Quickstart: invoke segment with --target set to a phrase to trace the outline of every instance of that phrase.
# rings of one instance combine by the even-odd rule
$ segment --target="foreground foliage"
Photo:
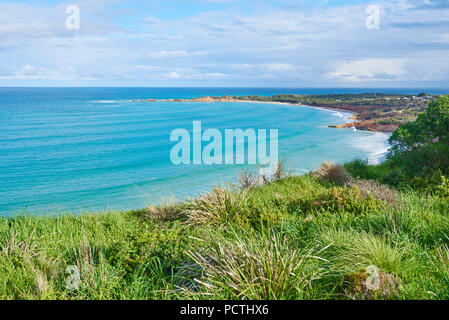
[[[344,186],[335,185],[332,181],[322,181],[310,174],[298,177],[290,176],[281,180],[241,190],[218,188],[196,199],[183,203],[172,203],[139,211],[87,214],[79,216],[63,215],[56,217],[23,216],[0,219],[0,298],[6,299],[313,299],[449,299],[449,236],[449,207],[446,199],[436,195],[424,195],[415,191],[399,192],[365,181],[352,180]],[[67,266],[76,266],[80,273],[79,288],[70,289],[71,279]],[[376,290],[367,286],[372,266],[379,268],[379,285]]]

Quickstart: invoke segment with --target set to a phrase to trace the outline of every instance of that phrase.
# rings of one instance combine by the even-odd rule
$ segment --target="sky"
[[[134,86],[187,87],[406,87],[449,88],[449,0],[392,0],[388,1],[340,0],[134,0],[91,0],[64,2],[44,0],[0,1],[0,86]],[[67,7],[72,5],[79,9],[79,29],[74,23],[73,11],[66,12]]]

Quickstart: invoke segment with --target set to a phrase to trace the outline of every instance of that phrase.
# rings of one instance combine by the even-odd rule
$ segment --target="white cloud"
[[[148,16],[150,17],[147,17],[143,19],[142,18],[142,22],[149,24],[157,24],[161,22],[160,20],[152,16]]]
[[[204,7],[194,6],[185,12],[178,11],[170,2],[145,3],[129,9],[125,3],[115,7],[117,0],[84,0],[79,3],[81,11],[81,29],[75,33],[64,28],[64,5],[39,5],[36,0],[19,4],[0,3],[0,68],[4,85],[21,83],[15,79],[87,79],[99,78],[109,84],[120,85],[123,78],[133,78],[126,85],[159,85],[163,83],[190,85],[212,85],[225,83],[231,85],[302,86],[330,84],[335,85],[344,82],[368,82],[370,86],[376,82],[399,81],[405,86],[412,81],[449,81],[449,59],[447,54],[449,47],[449,9],[444,0],[423,0],[381,0],[375,3],[382,7],[381,30],[366,30],[366,4],[328,6],[322,2],[304,6],[297,1],[267,2],[257,8],[255,3],[234,1],[233,10],[207,8],[214,11],[201,11]],[[160,11],[151,11],[156,15],[142,20],[141,14],[151,6],[162,7]],[[279,5],[289,2],[290,7]]]
[[[210,77],[215,77],[217,78],[222,77],[226,77],[226,74],[215,72],[209,72],[211,73],[206,73],[205,76]]]
[[[151,58],[157,57],[158,58],[168,58],[177,57],[196,56],[205,55],[206,53],[205,51],[201,51],[189,52],[185,50],[175,50],[171,51],[167,51],[151,52],[147,55]]]
[[[294,65],[285,63],[275,63],[255,64],[244,63],[242,64],[229,64],[230,67],[235,69],[242,70],[257,69],[262,70],[266,70],[276,72],[284,72],[293,70],[295,67]]]
[[[167,74],[165,74],[166,77],[170,79],[177,79],[181,77],[182,76],[178,73],[173,71]]]
[[[95,80],[95,78],[90,76],[84,76],[79,74],[75,68],[69,66],[67,67],[61,67],[51,68],[40,66],[28,65],[17,66],[13,66],[10,68],[12,72],[10,74],[2,75],[1,74],[0,79],[6,79],[29,80]]]
[[[34,4],[25,2],[17,3],[0,3],[0,43],[8,39],[13,39],[18,42],[22,40],[38,39],[62,37],[69,37],[87,35],[106,35],[115,32],[121,32],[125,29],[111,23],[110,20],[102,18],[93,19],[90,15],[95,12],[98,16],[106,15],[104,8],[100,9],[94,5],[95,0],[87,0],[79,4],[81,15],[81,20],[80,29],[75,32],[66,28],[65,21],[68,15],[65,12],[66,4],[56,4],[49,6],[41,6]]]
[[[374,81],[372,80],[395,80],[402,79],[407,73],[404,67],[405,59],[394,59],[380,58],[378,59],[365,59],[349,61],[341,61],[336,63],[336,67],[334,71],[325,74],[326,78],[334,80],[341,80],[347,82]]]
[[[282,63],[270,63],[272,64],[267,64],[263,65],[269,70],[272,71],[283,72],[290,71],[294,69],[294,66],[290,64]]]

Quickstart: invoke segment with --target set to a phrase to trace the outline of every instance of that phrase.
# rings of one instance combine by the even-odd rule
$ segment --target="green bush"
[[[436,102],[430,102],[428,107],[424,113],[419,115],[416,121],[407,123],[400,126],[392,135],[389,140],[392,146],[388,156],[391,160],[403,169],[409,177],[418,176],[425,176],[439,170],[445,175],[449,174],[449,96],[441,96]]]
[[[322,210],[329,212],[347,212],[356,215],[362,215],[373,211],[381,207],[382,202],[373,198],[372,194],[367,194],[363,195],[357,187],[351,188],[334,187],[327,190],[323,193],[317,194],[310,197],[304,198],[291,204],[292,206],[296,206],[299,211],[303,213],[311,213]]]
[[[443,198],[445,198],[449,200],[449,179],[444,176],[441,176],[441,184],[436,187],[436,193]]]

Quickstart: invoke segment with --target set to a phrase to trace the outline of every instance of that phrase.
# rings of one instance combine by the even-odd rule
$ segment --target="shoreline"
[[[338,132],[327,128],[329,123],[334,124],[338,124],[346,122],[352,113],[346,110],[319,107],[311,105],[276,101],[258,101],[234,100],[232,101],[251,103],[247,105],[241,104],[227,104],[215,105],[206,103],[200,104],[186,103],[182,104],[162,103],[148,104],[130,103],[132,99],[125,99],[126,102],[118,101],[106,96],[106,100],[102,95],[100,102],[93,102],[91,96],[86,107],[96,110],[97,106],[90,103],[118,103],[115,105],[99,105],[99,113],[106,109],[108,114],[122,116],[123,113],[130,113],[130,118],[140,121],[146,126],[153,119],[154,113],[153,109],[164,109],[164,112],[178,114],[185,118],[190,118],[189,114],[193,112],[197,109],[202,109],[200,116],[209,116],[216,113],[215,109],[223,109],[225,113],[231,108],[230,119],[236,119],[236,121],[244,120],[241,125],[251,124],[254,119],[255,123],[252,127],[264,127],[264,123],[270,122],[270,126],[278,128],[283,128],[283,123],[289,123],[288,131],[294,135],[298,133],[302,124],[309,125],[309,119],[304,119],[304,114],[309,114],[314,117],[314,124],[320,131],[326,131],[327,138],[324,138],[321,143],[322,147],[328,145],[331,150],[335,150],[332,156],[327,158],[336,162],[343,161],[349,161],[353,157],[347,157],[346,148],[341,149],[331,141],[333,136],[345,136],[348,143],[348,150],[355,150],[353,155],[360,154],[365,158],[377,157],[371,154],[383,150],[383,146],[379,143],[374,143],[381,140],[375,137],[372,139],[373,133],[361,132],[357,134],[352,132],[354,130],[345,130]],[[145,198],[150,197],[156,201],[165,198],[169,198],[173,195],[169,187],[174,185],[177,190],[177,195],[180,194],[190,196],[191,184],[187,183],[190,179],[179,179],[184,185],[175,184],[164,182],[153,184],[153,181],[160,177],[159,172],[148,174],[144,166],[138,168],[136,172],[136,178],[133,178],[133,182],[129,183],[127,179],[128,175],[127,169],[120,169],[115,172],[118,178],[125,177],[124,179],[117,182],[110,181],[107,175],[110,164],[106,161],[104,170],[94,171],[93,169],[91,173],[100,179],[105,179],[104,186],[99,187],[97,182],[88,183],[83,186],[83,193],[72,195],[67,193],[73,189],[78,190],[78,187],[56,190],[48,179],[40,179],[39,183],[49,186],[49,190],[56,193],[50,195],[46,202],[40,202],[41,197],[39,192],[32,190],[37,195],[35,199],[39,200],[39,202],[33,199],[25,193],[25,199],[16,202],[18,204],[12,204],[7,201],[3,201],[2,206],[3,212],[19,213],[22,212],[35,212],[40,213],[46,211],[54,212],[71,210],[74,208],[78,211],[92,210],[90,208],[102,209],[104,204],[109,208],[127,208],[130,206],[136,208],[140,207],[140,198],[134,195],[134,188],[139,193],[145,194]],[[313,169],[314,164],[310,160],[310,165],[307,163],[309,158],[316,160],[316,166],[323,160],[323,156],[319,152],[314,152],[299,153],[301,149],[295,150],[287,145],[284,152],[282,146],[280,151],[285,153],[286,157],[293,159],[298,162],[298,169]],[[203,187],[203,184],[209,182],[212,175],[208,173],[210,169],[204,170],[204,179],[202,171],[196,173],[196,169],[192,169],[191,172],[195,173],[194,180],[198,190]],[[127,143],[117,140],[108,138],[104,140],[104,144],[108,150],[118,150],[121,145]],[[127,164],[128,159],[132,157],[128,151],[121,153],[116,153],[117,163],[123,163]],[[128,126],[127,121],[125,121],[116,127],[118,132],[127,131],[120,129]],[[59,170],[69,167],[65,159],[62,158]],[[98,193],[98,201],[93,197],[91,197],[91,189]],[[101,154],[94,157],[95,162],[98,159],[104,161],[103,155]],[[254,116],[259,113],[263,115],[267,114],[271,115],[269,118]],[[295,140],[289,140],[293,143],[301,144],[301,137]],[[19,187],[10,188],[14,194],[18,194]],[[177,177],[178,173],[178,169],[174,169],[171,177]],[[218,175],[226,174],[234,169],[227,171],[218,171]],[[356,137],[362,136],[367,137],[358,143]],[[282,105],[285,107],[281,107],[265,105],[265,103]],[[365,145],[372,150],[365,150],[361,149],[360,145]],[[141,191],[145,188],[155,188],[151,192]],[[310,140],[318,139],[315,134],[310,136]],[[223,129],[231,124],[223,122]],[[64,199],[60,196],[58,190],[62,194],[67,194]],[[297,150],[299,156],[294,155],[290,156],[290,153],[295,153]],[[118,199],[114,197],[114,193],[121,195]],[[292,114],[299,114],[296,118],[292,119]],[[320,109],[324,111],[314,111],[311,108]],[[256,111],[254,112],[244,112],[249,109]],[[143,174],[138,174],[141,172],[148,175],[142,178]],[[65,175],[60,179],[65,182]],[[32,155],[34,152],[24,150]],[[228,181],[235,178],[234,174]],[[134,139],[134,133],[129,137]],[[72,170],[78,172],[78,167]],[[149,168],[153,168],[151,164],[148,164]],[[43,170],[36,164],[36,168]],[[108,182],[112,186],[109,188],[107,184]],[[153,125],[149,125],[148,128],[153,128]],[[129,110],[122,110],[123,107]],[[217,111],[219,115],[222,111]],[[278,114],[283,116],[278,118]],[[137,139],[141,138],[138,134]],[[245,113],[245,116],[239,115]],[[110,106],[114,106],[111,110]],[[310,108],[307,112],[306,108]],[[340,110],[342,114],[338,113]],[[129,148],[122,148],[126,150]],[[99,123],[103,126],[102,122]]]
[[[252,100],[239,99],[227,96],[223,97],[218,97],[206,96],[202,97],[189,99],[134,99],[133,102],[204,102],[208,103],[213,102],[242,103],[259,103],[287,105],[314,108],[329,111],[344,112],[351,115],[351,117],[347,118],[347,123],[335,125],[328,125],[329,128],[334,128],[338,129],[345,128],[354,128],[358,130],[363,131],[386,133],[391,133],[397,129],[398,125],[394,124],[382,124],[376,121],[384,120],[381,118],[364,118],[361,113],[364,109],[376,109],[380,107],[374,104],[372,105],[367,104],[363,105],[354,106],[342,104],[333,106],[331,106],[320,104],[306,104],[293,102],[275,101]],[[354,110],[358,107],[363,110]]]
[[[318,109],[326,111],[335,112],[335,111],[339,112],[343,112],[352,116],[348,119],[350,120],[359,115],[357,112],[345,109],[317,106],[300,104],[287,102],[275,102],[259,101],[237,100],[210,101],[201,101],[194,99],[148,99],[136,100],[136,99],[131,102],[216,102],[239,103],[249,103],[268,104],[289,105],[291,106],[302,107]],[[345,126],[349,124],[337,125],[330,125],[327,127],[334,128],[344,128],[339,126]],[[372,132],[381,132],[383,131],[370,131]],[[371,130],[362,130],[363,131],[369,131]]]

